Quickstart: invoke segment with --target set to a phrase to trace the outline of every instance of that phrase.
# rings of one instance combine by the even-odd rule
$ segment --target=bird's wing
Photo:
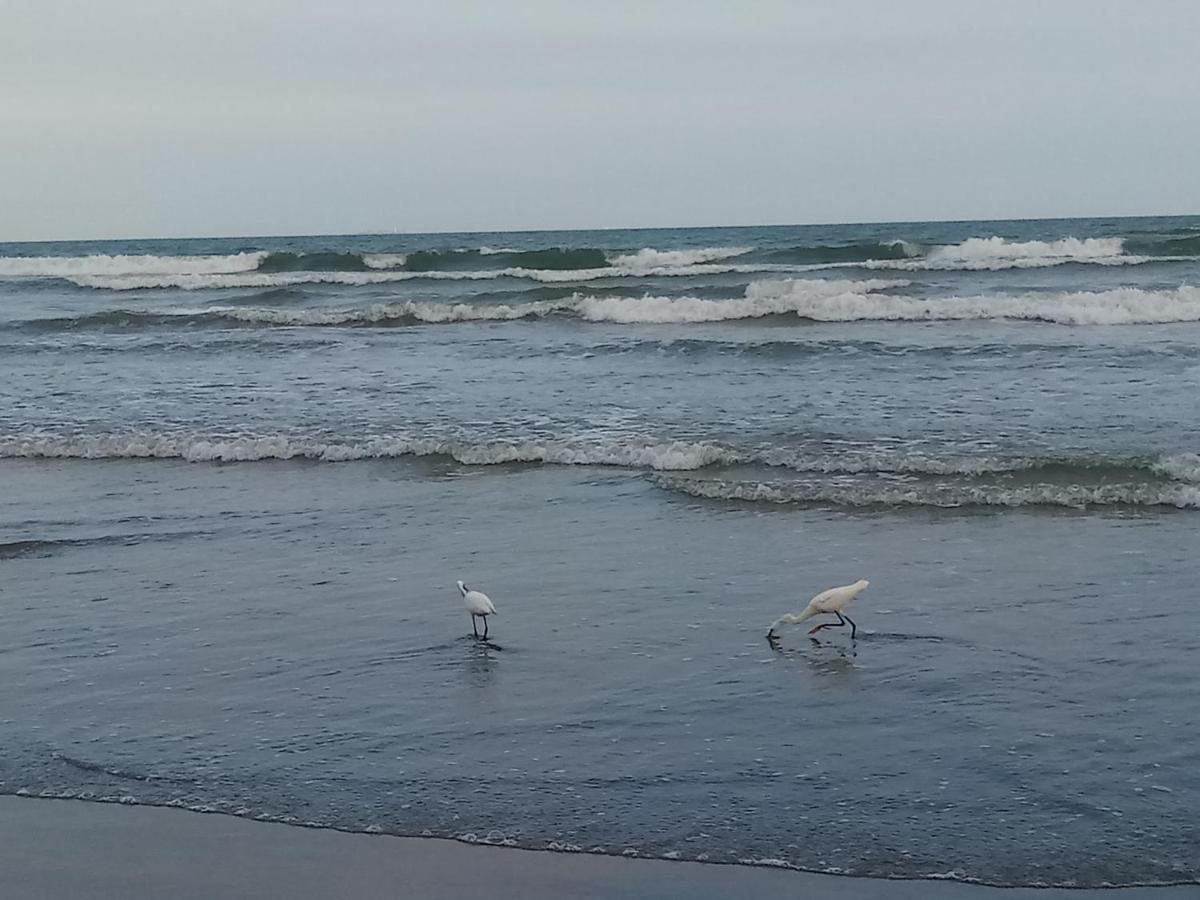
[[[860,592],[856,585],[846,585],[828,589],[815,596],[810,603],[810,608],[815,608],[817,612],[833,612],[842,608]]]
[[[806,610],[812,614],[824,613],[830,611],[831,604],[836,603],[836,593],[837,589],[829,589],[816,594],[810,601]]]
[[[482,615],[495,614],[496,610],[494,605],[490,598],[485,594],[479,591],[470,591],[465,598],[466,605],[471,612],[476,615]]]

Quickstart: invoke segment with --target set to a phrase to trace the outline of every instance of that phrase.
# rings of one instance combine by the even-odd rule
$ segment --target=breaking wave
[[[686,267],[728,259],[749,253],[753,249],[749,247],[713,247],[709,248],[674,250],[661,250],[644,248],[634,253],[618,255],[612,261],[612,265],[633,270],[655,270],[670,267]]]
[[[554,283],[613,277],[653,275],[714,274],[733,270],[731,264],[713,265],[750,252],[748,247],[720,247],[678,250],[643,249],[633,252],[607,251],[595,248],[494,249],[485,247],[476,249],[427,250],[363,253],[348,251],[323,251],[303,253],[288,251],[255,251],[222,256],[89,255],[85,256],[0,257],[0,277],[63,278],[81,287],[111,290],[174,288],[186,290],[281,286],[324,283],[362,285],[414,279],[471,280],[518,278]],[[745,271],[770,270],[771,266],[749,265]]]
[[[14,327],[36,331],[77,330],[96,328],[263,326],[377,326],[525,320],[557,316],[597,323],[638,324],[678,324],[722,322],[785,316],[797,321],[840,323],[867,321],[944,321],[1009,320],[1081,326],[1100,326],[1200,322],[1200,287],[1187,286],[1161,291],[1126,288],[1095,292],[1039,293],[925,299],[889,293],[907,286],[907,281],[882,279],[850,280],[798,279],[752,282],[741,297],[714,299],[686,296],[612,296],[575,293],[566,298],[510,303],[458,303],[410,300],[344,308],[283,308],[247,305],[216,305],[194,308],[104,310],[80,316],[25,320]]]
[[[1051,241],[1012,241],[996,236],[968,238],[958,244],[933,246],[920,253],[908,254],[913,258],[874,256],[862,262],[866,268],[910,270],[956,270],[969,271],[1051,267],[1067,264],[1088,264],[1113,266],[1142,264],[1150,262],[1196,258],[1200,253],[1200,241],[1193,239],[1127,242],[1121,237],[1090,238],[1082,239],[1068,237]]]
[[[117,291],[175,288],[183,290],[209,290],[239,288],[266,288],[313,284],[335,284],[351,286],[376,285],[420,279],[448,281],[477,281],[510,278],[549,284],[565,284],[623,277],[676,277],[741,273],[750,274],[775,271],[796,271],[788,267],[720,262],[680,266],[660,266],[651,268],[629,265],[564,270],[511,267],[491,269],[439,270],[391,269],[365,263],[360,267],[328,271],[289,271],[271,272],[143,274],[105,275],[62,275],[70,282],[80,287]]]
[[[815,477],[794,481],[693,478],[660,482],[665,487],[700,497],[774,503],[832,503],[849,506],[888,505],[960,506],[969,505],[1020,506],[1155,505],[1200,506],[1200,454],[1188,453],[1139,458],[1059,458],[899,453],[860,448],[812,449],[765,445],[742,447],[714,440],[672,439],[635,434],[567,437],[484,437],[404,435],[348,436],[294,433],[194,432],[187,431],[60,434],[42,430],[0,435],[0,458],[113,460],[124,459],[176,459],[192,462],[242,463],[269,460],[304,460],[327,462],[437,456],[468,465],[537,464],[603,466],[658,472],[688,472],[735,467],[782,469]]]
[[[127,275],[150,276],[229,274],[255,271],[269,255],[262,252],[245,252],[229,255],[169,256],[143,255],[109,255],[99,254],[73,257],[51,256],[25,257],[0,257],[0,277],[58,277],[70,279],[80,277],[110,277]]]
[[[124,309],[108,310],[76,317],[47,318],[28,320],[19,325],[23,330],[51,332],[65,330],[171,328],[219,328],[269,326],[292,327],[371,326],[375,327],[515,320],[547,316],[572,308],[569,303],[542,301],[510,305],[457,304],[415,301],[405,301],[400,303],[380,304],[348,309],[290,309],[248,306],[216,306],[194,309],[185,308],[151,311]]]
[[[1043,293],[926,299],[853,291],[828,296],[808,295],[797,296],[793,311],[801,317],[827,322],[875,321],[941,321],[1010,319],[1074,325],[1119,325],[1200,321],[1200,288],[1185,285],[1173,290],[1156,291],[1130,288],[1093,292]],[[777,300],[782,296],[797,293],[801,281],[753,282],[746,290],[747,300]]]
[[[191,462],[245,462],[294,459],[329,462],[410,457],[441,456],[469,465],[492,465],[522,463],[611,466],[655,470],[691,470],[738,459],[736,451],[717,443],[635,438],[617,439],[520,439],[471,440],[416,437],[371,437],[359,440],[321,436],[277,434],[116,433],[65,435],[38,432],[0,436],[0,458],[63,459],[179,459]]]
[[[416,278],[449,279],[519,278],[549,282],[587,281],[599,278],[718,274],[728,272],[796,271],[843,267],[912,270],[990,270],[1052,266],[1073,263],[1120,265],[1200,257],[1200,237],[1191,236],[1062,238],[1055,240],[1012,241],[998,236],[973,237],[952,245],[927,245],[904,239],[841,244],[811,244],[780,248],[736,246],[618,250],[584,247],[427,249],[366,252],[339,249],[308,252],[254,250],[226,255],[116,255],[0,257],[0,277],[63,278],[81,287],[120,290],[159,288],[194,289],[280,286],[305,283],[372,284]]]
[[[1119,238],[1096,238],[1078,239],[1070,237],[1048,242],[1040,241],[1012,241],[993,236],[986,238],[970,238],[956,245],[934,247],[920,263],[925,267],[953,269],[994,269],[1014,267],[1041,267],[1073,262],[1101,263],[1133,260],[1123,257],[1123,241]]]
[[[840,264],[844,265],[879,260],[903,260],[920,256],[924,249],[918,244],[898,239],[893,241],[838,244],[803,245],[760,252],[759,256],[766,261],[812,267]]]
[[[743,297],[728,299],[708,299],[692,297],[579,297],[572,301],[580,318],[595,322],[662,324],[714,322],[790,314],[809,319],[806,310],[824,305],[852,304],[865,301],[881,291],[907,286],[908,282],[900,280],[873,279],[858,281],[806,279],[783,282],[765,283],[756,282],[748,286]]]
[[[402,268],[405,264],[409,254],[401,253],[368,253],[363,255],[363,260],[367,267],[373,269],[385,269]]]
[[[287,326],[382,326],[519,320],[564,315],[590,322],[639,323],[687,323],[747,319],[800,312],[821,300],[831,302],[866,296],[873,292],[907,285],[905,281],[877,279],[850,281],[810,279],[787,283],[784,288],[748,290],[746,297],[718,300],[689,297],[637,297],[574,295],[563,299],[530,301],[522,303],[454,303],[412,300],[346,308],[304,309],[230,305],[156,310],[107,310],[76,317],[32,319],[18,325],[26,330],[47,331],[72,329],[244,325]]]

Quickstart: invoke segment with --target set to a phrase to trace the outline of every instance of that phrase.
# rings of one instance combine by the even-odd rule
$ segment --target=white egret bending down
[[[837,616],[837,623],[829,622],[818,625],[809,631],[810,636],[827,627],[843,627],[848,623],[851,627],[851,638],[856,637],[856,625],[849,617],[843,615],[842,610],[870,584],[867,580],[859,580],[852,584],[832,588],[815,595],[802,612],[785,614],[773,623],[767,633],[768,640],[776,640],[775,629],[784,624],[794,625],[799,624],[817,615],[826,614],[833,614]]]
[[[474,637],[480,637],[475,623],[477,617],[483,618],[484,628],[483,638],[486,640],[488,636],[488,616],[498,614],[491,599],[485,594],[479,591],[469,589],[460,579],[456,584],[462,595],[465,607],[471,615]]]

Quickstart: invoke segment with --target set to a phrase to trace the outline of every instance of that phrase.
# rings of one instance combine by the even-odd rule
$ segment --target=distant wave
[[[1069,262],[1114,263],[1131,260],[1123,257],[1123,241],[1119,238],[1088,238],[1082,240],[1070,237],[1049,242],[1031,241],[1016,242],[993,236],[986,238],[970,238],[957,245],[932,247],[923,259],[900,264],[899,268],[994,269],[1014,267],[1038,267],[1058,265]]]
[[[91,255],[83,256],[0,257],[0,277],[64,278],[82,287],[121,290],[164,288],[196,289],[242,287],[267,287],[309,283],[374,284],[418,278],[447,279],[492,279],[504,277],[560,282],[638,275],[709,274],[729,269],[707,265],[747,253],[750,248],[720,247],[679,250],[642,249],[634,252],[614,252],[594,248],[484,249],[425,250],[366,253],[343,251],[294,252],[286,251],[259,251],[220,256]],[[749,266],[748,271],[762,270],[762,266]]]
[[[875,241],[860,243],[799,245],[794,247],[759,251],[756,256],[764,261],[818,268],[824,265],[847,265],[877,260],[904,260],[920,256],[924,250],[919,244],[898,239],[884,242]]]
[[[750,252],[754,248],[746,247],[712,247],[708,248],[674,250],[661,250],[644,248],[634,253],[617,255],[610,263],[615,266],[632,270],[655,270],[671,267],[687,267],[742,256]]]
[[[0,542],[0,559],[50,556],[72,549],[105,545],[132,545],[153,541],[167,541],[194,536],[202,532],[185,531],[183,532],[158,532],[107,534],[84,538],[34,538],[4,542]]]
[[[997,236],[969,238],[958,244],[932,246],[919,253],[908,254],[911,258],[873,257],[863,263],[866,268],[908,270],[959,270],[968,271],[1050,267],[1068,264],[1088,264],[1113,266],[1145,264],[1151,262],[1190,259],[1200,256],[1200,238],[1128,241],[1120,237],[1091,238],[1081,239],[1069,237],[1051,241],[1011,241]]]
[[[587,321],[632,324],[638,323],[653,324],[716,322],[790,314],[808,318],[806,310],[819,306],[862,302],[882,291],[907,286],[908,282],[901,280],[873,279],[856,281],[812,279],[750,284],[741,298],[709,299],[690,297],[604,297],[582,296],[573,301],[576,314]]]
[[[0,560],[24,557],[43,556],[51,555],[65,548],[87,543],[87,541],[64,539],[29,539],[0,542]]]
[[[1140,254],[1150,257],[1177,257],[1186,258],[1200,256],[1200,236],[1189,237],[1161,237],[1156,239],[1136,238],[1126,239],[1126,250],[1133,254]]]
[[[245,306],[215,306],[153,310],[103,310],[81,316],[31,319],[17,325],[25,330],[44,331],[122,328],[202,326],[381,326],[517,320],[555,316],[572,317],[591,322],[640,323],[676,323],[711,322],[800,313],[820,302],[845,304],[879,291],[906,285],[905,281],[877,279],[850,281],[807,279],[747,292],[745,297],[720,300],[689,297],[635,297],[576,295],[563,299],[508,304],[407,301],[337,309],[312,309]]]
[[[362,258],[367,267],[373,269],[386,269],[403,268],[407,260],[408,254],[402,253],[364,253]]]
[[[425,250],[409,253],[404,264],[405,269],[421,272],[462,269],[479,265],[485,256],[489,267],[560,271],[604,268],[609,265],[608,257],[603,250],[592,248],[547,248],[536,250],[495,250],[485,253],[481,250],[457,250],[443,251]]]
[[[228,274],[254,271],[268,255],[260,252],[247,252],[229,255],[169,256],[141,255],[93,255],[74,257],[45,256],[31,257],[0,257],[0,277],[108,277],[128,275],[151,276]]]
[[[541,317],[570,311],[573,304],[553,301],[537,301],[521,304],[460,304],[414,301],[377,305],[347,309],[290,309],[248,306],[215,306],[199,308],[182,308],[152,311],[125,309],[104,310],[80,316],[33,319],[18,324],[19,329],[36,332],[81,331],[93,329],[212,328],[279,326],[284,327],[372,326],[376,327],[514,320]]]
[[[198,273],[60,276],[80,287],[118,291],[172,288],[191,290],[282,287],[308,284],[375,285],[419,279],[480,281],[506,278],[521,279],[550,284],[564,284],[625,277],[673,277],[744,273],[783,272],[796,271],[791,267],[722,262],[677,266],[612,265],[588,269],[534,269],[519,267],[455,270],[420,270],[379,268],[364,262],[363,266],[327,271],[301,271],[218,273]]]
[[[416,278],[467,279],[521,278],[549,282],[587,281],[602,278],[717,274],[727,272],[807,271],[843,267],[910,270],[991,270],[1053,266],[1071,263],[1125,265],[1167,260],[1200,258],[1200,236],[1065,238],[1049,241],[1012,241],[998,236],[972,237],[957,244],[927,246],[905,239],[843,244],[816,244],[779,248],[724,246],[693,248],[645,248],[623,251],[584,247],[423,249],[388,252],[329,250],[301,253],[289,251],[258,251],[224,255],[173,256],[100,254],[74,257],[0,257],[0,277],[64,278],[81,287],[120,290],[159,288],[195,289],[274,286],[307,283],[372,284]]]
[[[516,269],[550,271],[590,271],[614,268],[624,273],[665,270],[724,260],[750,252],[749,247],[719,247],[667,250],[643,248],[633,252],[608,251],[596,248],[550,248],[531,250],[483,247],[476,249],[433,250],[412,251],[401,257],[392,256],[395,266],[416,272],[457,271],[485,269]],[[379,268],[384,255],[368,254],[365,261],[373,267]]]
[[[1039,293],[926,299],[853,291],[827,296],[804,294],[795,297],[794,311],[798,316],[824,322],[885,321],[948,321],[1008,319],[1074,325],[1125,325],[1200,321],[1200,288],[1186,285],[1173,290],[1156,291],[1130,288],[1093,292]],[[746,300],[775,300],[796,291],[803,281],[753,282],[746,290]]]
[[[414,300],[345,308],[287,308],[229,305],[152,310],[110,309],[80,316],[33,319],[7,326],[36,331],[197,326],[389,326],[539,319],[552,316],[578,319],[585,322],[629,324],[677,324],[722,322],[784,316],[799,322],[928,321],[1010,320],[1079,326],[1100,326],[1200,322],[1200,287],[1187,286],[1161,291],[1125,288],[1096,292],[1067,292],[924,299],[891,293],[908,285],[907,281],[882,279],[848,280],[796,279],[752,282],[740,298],[714,299],[696,297],[626,296],[574,294],[567,298],[516,303],[454,303]]]

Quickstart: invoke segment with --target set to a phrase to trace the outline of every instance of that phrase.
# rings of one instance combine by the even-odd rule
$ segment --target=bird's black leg
[[[810,630],[809,634],[811,635],[825,628],[834,627],[843,627],[847,624],[847,620],[842,617],[841,613],[834,611],[839,621],[836,623],[824,623]]]
[[[476,638],[480,637],[477,630],[476,618],[475,614],[471,614],[473,633]]]
[[[488,617],[484,615],[483,619],[484,623],[484,632],[483,637],[486,641],[488,637]]]
[[[856,626],[854,622],[847,616],[845,616],[845,621],[849,623],[852,629],[851,634],[851,638],[855,640],[856,634]],[[841,618],[841,614],[839,614],[839,618]]]

